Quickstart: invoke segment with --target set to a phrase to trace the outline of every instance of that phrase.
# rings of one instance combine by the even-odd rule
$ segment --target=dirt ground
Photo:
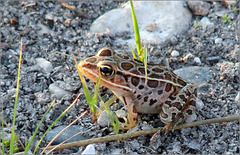
[[[83,89],[75,65],[72,54],[77,56],[78,61],[93,55],[101,48],[105,46],[130,54],[128,46],[115,43],[116,37],[127,35],[127,32],[116,36],[90,34],[89,28],[94,20],[107,11],[118,7],[124,2],[111,2],[107,1],[95,2],[89,1],[67,3],[80,9],[74,11],[64,7],[60,2],[44,1],[32,3],[0,1],[1,65],[1,87],[0,91],[2,107],[4,111],[4,119],[11,127],[17,80],[17,73],[21,38],[23,42],[23,58],[21,71],[20,88],[15,129],[16,133],[22,141],[30,139],[38,123],[54,98],[49,92],[49,86],[58,81],[63,81],[65,90],[70,91],[72,95],[57,100],[52,109],[43,122],[35,139],[34,144],[38,142],[43,134],[53,122],[66,108]],[[195,66],[210,67],[217,72],[212,72],[212,78],[203,87],[207,90],[198,94],[199,99],[203,101],[205,107],[197,112],[197,120],[202,120],[233,115],[239,113],[239,103],[235,100],[239,90],[239,42],[240,22],[239,11],[233,11],[233,7],[240,8],[238,3],[230,8],[219,2],[209,2],[212,6],[207,16],[215,26],[204,30],[193,25],[201,20],[202,16],[193,15],[192,25],[186,34],[176,36],[176,40],[171,42],[164,46],[154,45],[147,45],[149,51],[149,60],[157,63],[164,59],[169,59],[169,67],[173,70],[188,66]],[[95,144],[96,151],[101,154],[112,153],[129,153],[133,154],[162,153],[223,154],[239,154],[239,121],[199,126],[158,135],[156,142],[150,142],[151,135],[132,138],[118,142],[114,142]],[[105,136],[113,133],[113,127],[101,128],[96,122],[92,123],[89,112],[75,124],[88,128],[90,138]],[[83,94],[77,102],[54,127],[61,125],[68,125],[86,110],[90,111],[85,98]],[[141,115],[141,124],[147,123],[151,127],[157,127],[163,125],[157,115]],[[53,65],[53,70],[50,74],[35,66],[38,57],[48,60]],[[221,16],[217,15],[222,10],[228,10],[228,15],[232,23],[224,23]],[[86,146],[75,149],[67,149],[53,153],[81,153]],[[194,62],[191,57],[186,62],[182,59],[189,53],[201,59],[201,65]],[[108,89],[101,87],[100,92],[105,100],[112,95]],[[171,50],[177,50],[180,54],[178,58],[171,58]],[[8,135],[11,131],[5,126],[3,131]],[[49,143],[45,139],[40,147],[45,147]],[[87,80],[91,90],[94,86]],[[216,38],[221,38],[220,43],[216,43]]]

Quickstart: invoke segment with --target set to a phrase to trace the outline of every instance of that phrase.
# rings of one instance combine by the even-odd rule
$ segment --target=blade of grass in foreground
[[[10,149],[10,154],[13,154],[14,152],[14,148],[15,136],[14,132],[16,131],[14,131],[15,125],[16,112],[18,99],[19,89],[20,74],[21,66],[22,54],[23,48],[23,44],[21,39],[21,47],[19,59],[18,71],[17,80],[16,96],[15,98],[14,109],[13,119],[11,133]]]
[[[99,97],[100,99],[103,103],[102,105],[106,111],[110,119],[112,126],[113,126],[116,133],[117,135],[119,132],[119,121],[116,115],[108,108],[110,104],[111,105],[117,98],[116,96],[114,97],[113,97],[104,103],[104,101],[102,99],[100,95]]]
[[[144,47],[143,50],[144,57],[143,58],[145,59],[143,59],[145,71],[145,80],[146,78],[145,83],[147,86],[147,48]]]
[[[34,133],[31,139],[25,149],[24,153],[22,154],[27,154],[28,151],[33,141],[33,140],[35,137],[39,128],[43,121],[46,115],[49,111],[51,108],[53,104],[56,100],[57,99],[54,99],[47,110],[44,114],[39,123],[38,124],[37,128],[36,128]]]
[[[64,115],[65,115],[65,114],[76,102],[80,96],[81,95],[80,93],[77,97],[69,107],[63,112],[61,114],[51,125],[43,135],[39,141],[33,153],[34,155],[36,153],[37,149],[39,146],[41,142],[45,136],[48,132],[60,118]]]
[[[73,54],[74,59],[78,72],[80,78],[83,86],[84,92],[85,98],[86,96],[87,101],[92,113],[93,113],[94,117],[96,116],[97,108],[97,95],[98,89],[100,82],[101,76],[99,76],[95,87],[94,96],[92,97],[87,86],[84,78],[81,73],[79,67],[78,69],[78,64],[74,55]]]
[[[1,118],[1,123],[2,121],[1,126],[2,129],[1,136],[2,149],[0,149],[0,154],[6,154],[4,152],[5,142],[3,141],[5,141],[3,127],[3,109],[2,107]]]
[[[137,20],[134,9],[132,1],[130,1],[131,8],[132,14],[133,23],[134,27],[135,37],[136,44],[138,55],[138,59],[141,61],[143,61],[142,54],[143,56],[142,52],[142,48],[141,46],[140,37],[139,30]]]

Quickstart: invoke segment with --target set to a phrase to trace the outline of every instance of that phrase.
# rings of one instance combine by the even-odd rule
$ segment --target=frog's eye
[[[110,77],[113,75],[114,75],[115,72],[113,68],[111,67],[113,66],[107,65],[101,65],[100,68],[100,72],[103,76]]]

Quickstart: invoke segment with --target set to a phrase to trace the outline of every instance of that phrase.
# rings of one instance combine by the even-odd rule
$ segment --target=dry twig
[[[100,143],[114,141],[119,141],[127,138],[131,138],[141,136],[152,134],[153,134],[160,130],[161,132],[163,129],[163,127],[158,127],[160,128],[155,128],[148,130],[138,131],[127,133],[115,135],[108,136],[90,139],[80,141],[64,144],[57,146],[51,146],[46,149],[47,150],[49,150],[55,147],[56,147],[55,150],[66,149],[66,148],[83,146],[86,145],[96,143]],[[215,123],[220,123],[233,121],[240,120],[240,115],[238,114],[236,115],[218,118],[211,119],[200,121],[178,125],[175,128],[175,130],[179,130],[185,128],[201,125],[205,125]]]

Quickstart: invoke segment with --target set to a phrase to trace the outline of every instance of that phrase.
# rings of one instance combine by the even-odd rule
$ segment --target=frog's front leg
[[[183,117],[185,122],[191,122],[195,120],[196,118],[195,110],[195,106],[197,94],[197,90],[195,85],[191,84],[187,84],[186,86],[181,89],[178,93],[172,93],[163,105],[162,108],[162,112],[161,110],[160,117],[161,121],[165,123],[166,124],[164,128],[168,130],[172,130],[179,120],[179,119]]]
[[[127,108],[127,115],[125,119],[124,117],[125,122],[121,123],[120,126],[123,129],[129,129],[136,126],[137,124],[137,120],[138,114],[136,110],[135,105],[133,102],[132,98],[130,97],[126,97],[122,96],[121,98],[120,96],[120,99],[124,104]]]

